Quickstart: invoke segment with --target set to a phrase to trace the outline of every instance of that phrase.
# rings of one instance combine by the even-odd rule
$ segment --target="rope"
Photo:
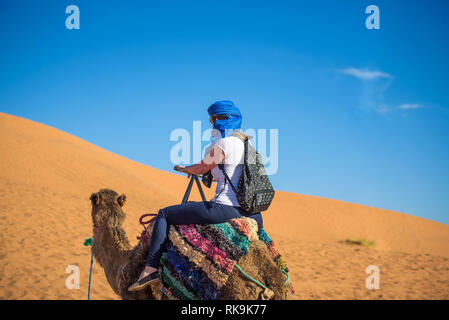
[[[257,284],[261,287],[265,289],[267,289],[267,287],[263,284],[257,280],[250,276],[246,273],[243,270],[238,264],[235,264],[235,265],[239,271],[249,279]],[[284,283],[285,286],[288,282],[289,282],[290,278],[289,274],[283,270],[281,270],[287,277],[287,278]]]
[[[154,220],[155,220],[158,214],[150,213],[149,214],[145,214],[140,217],[139,219],[139,223],[143,226],[144,230],[142,232],[140,237],[137,237],[137,238],[143,245],[148,239],[148,234],[146,225],[148,225]],[[142,220],[146,217],[153,217],[147,221]]]
[[[92,269],[93,265],[93,250],[91,254],[90,272],[89,277],[88,294],[88,300],[90,300],[91,284]],[[85,239],[84,244],[86,246],[92,246],[93,237],[87,239]]]
[[[252,281],[257,284],[261,287],[265,289],[269,288],[267,287],[263,284],[257,280],[250,276],[242,270],[242,268],[237,264],[235,264],[235,265],[240,272]]]
[[[281,270],[287,277],[287,278],[284,283],[285,286],[288,282],[289,282],[290,278],[289,274],[283,270],[281,268]]]

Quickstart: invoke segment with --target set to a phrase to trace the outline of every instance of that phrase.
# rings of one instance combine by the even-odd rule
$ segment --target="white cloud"
[[[382,114],[386,114],[390,112],[391,111],[389,107],[387,105],[383,104],[379,105],[374,109],[378,112]]]
[[[407,112],[426,107],[422,104],[416,103],[405,103],[394,106],[385,101],[384,94],[394,80],[393,75],[379,70],[373,70],[350,67],[342,69],[337,69],[336,71],[343,74],[355,77],[358,79],[363,81],[360,90],[360,107],[368,110],[371,109],[382,115],[386,115],[402,111],[403,114]],[[370,81],[372,80],[379,80],[377,81]]]
[[[372,71],[364,69],[352,68],[346,68],[339,71],[342,73],[356,77],[362,80],[370,80],[378,78],[389,78],[393,77],[389,74],[382,71]]]
[[[406,109],[404,110],[410,109],[414,109],[423,108],[424,106],[420,104],[403,104],[398,107],[400,109]]]

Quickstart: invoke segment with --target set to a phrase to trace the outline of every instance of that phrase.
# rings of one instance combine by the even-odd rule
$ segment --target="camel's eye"
[[[118,197],[117,201],[120,206],[123,207],[126,201],[126,195],[122,195]]]

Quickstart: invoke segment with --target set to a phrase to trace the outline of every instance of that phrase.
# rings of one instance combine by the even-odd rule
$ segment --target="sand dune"
[[[187,183],[186,177],[155,169],[114,154],[67,133],[26,119],[0,113],[1,152],[0,157],[0,221],[0,299],[86,299],[90,260],[90,248],[83,246],[83,240],[92,234],[89,195],[105,187],[127,195],[125,228],[132,243],[136,243],[142,227],[137,223],[140,215],[147,212],[156,212],[158,208],[180,202]],[[289,264],[298,299],[449,299],[449,226],[407,214],[334,200],[279,191],[271,208],[264,215],[265,226]],[[102,269],[94,263],[92,299],[118,299],[107,283]],[[368,290],[365,285],[366,269],[371,264],[380,268],[380,290]],[[66,289],[66,268],[70,265],[78,265],[80,270],[80,289]],[[376,248],[371,248],[343,243],[346,238],[360,238],[376,241]],[[193,199],[199,200],[199,194],[193,193]],[[213,190],[207,190],[209,198]]]

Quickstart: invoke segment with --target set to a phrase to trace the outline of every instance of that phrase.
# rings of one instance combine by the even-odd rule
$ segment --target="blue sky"
[[[170,133],[177,128],[191,129],[193,119],[202,121],[204,130],[209,127],[206,108],[216,100],[233,100],[243,113],[243,128],[279,129],[279,169],[271,178],[276,189],[336,199],[404,212],[449,224],[449,61],[449,19],[449,2],[445,1],[163,1],[6,1],[0,3],[0,111],[28,118],[63,130],[120,155],[163,170],[171,171],[170,152],[175,143],[170,141]],[[65,8],[73,3],[80,8],[80,30],[67,30]],[[380,8],[380,30],[367,30],[365,8],[372,3]]]

